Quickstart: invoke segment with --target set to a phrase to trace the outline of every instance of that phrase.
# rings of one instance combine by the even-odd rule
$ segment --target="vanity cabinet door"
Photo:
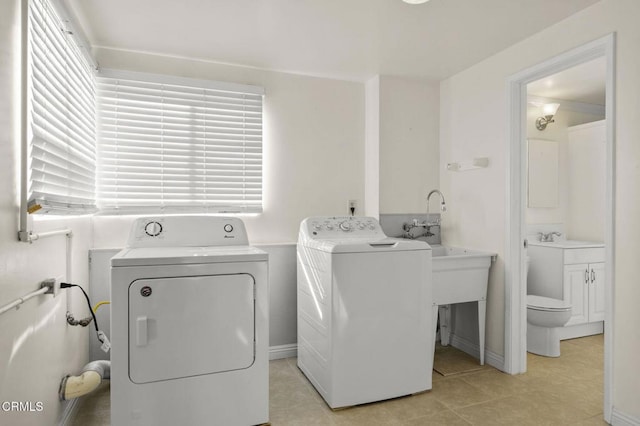
[[[590,272],[588,264],[573,264],[564,266],[563,295],[563,300],[572,304],[572,315],[566,326],[572,325],[581,324],[588,322],[589,292]]]
[[[593,263],[589,265],[590,269],[589,300],[589,304],[588,317],[590,322],[603,321],[605,316],[605,263]]]

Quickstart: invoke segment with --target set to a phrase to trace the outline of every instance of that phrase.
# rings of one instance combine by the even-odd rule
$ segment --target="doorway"
[[[506,301],[505,318],[505,371],[514,374],[526,372],[526,293],[526,230],[525,219],[527,191],[526,184],[527,156],[523,142],[527,137],[527,85],[543,78],[600,58],[606,60],[606,82],[605,131],[606,137],[604,227],[605,261],[606,266],[605,312],[604,329],[605,333],[604,376],[604,419],[610,423],[612,412],[611,398],[612,382],[612,348],[614,276],[613,270],[614,260],[613,250],[614,244],[614,130],[615,126],[614,105],[614,60],[615,38],[614,33],[552,58],[512,76],[509,80],[510,112],[509,155],[509,167],[507,231],[505,262],[505,297]]]

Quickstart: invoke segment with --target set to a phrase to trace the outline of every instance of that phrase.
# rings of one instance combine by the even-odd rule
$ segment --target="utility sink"
[[[481,300],[485,300],[488,280],[488,276],[491,260],[496,254],[439,245],[432,245],[432,262],[433,296],[434,304],[441,305]]]
[[[452,304],[470,302],[477,302],[478,310],[479,352],[480,364],[484,366],[484,354],[486,299],[489,271],[493,259],[496,255],[492,253],[483,252],[439,245],[432,245],[432,274],[433,296],[433,321],[435,327],[438,314],[440,318],[440,330],[441,344],[445,346],[449,344],[451,317],[451,311],[448,305]]]

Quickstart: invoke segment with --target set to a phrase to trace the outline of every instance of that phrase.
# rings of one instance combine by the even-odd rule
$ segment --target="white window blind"
[[[28,26],[28,174],[28,212],[33,213],[87,213],[95,210],[95,171],[96,165],[95,142],[95,85],[92,67],[86,62],[74,40],[70,38],[64,29],[61,20],[47,0],[30,0]]]
[[[131,213],[189,211],[200,212],[262,212],[262,131],[263,89],[258,87],[117,71],[103,71],[98,78],[98,196],[100,211],[108,213]]]

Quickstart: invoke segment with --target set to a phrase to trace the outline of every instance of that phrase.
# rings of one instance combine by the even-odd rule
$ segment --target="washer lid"
[[[377,252],[400,251],[431,250],[431,247],[424,241],[393,238],[368,238],[329,239],[318,239],[305,241],[304,245],[308,247],[331,253],[362,253]]]
[[[268,254],[262,250],[249,246],[212,246],[210,247],[158,247],[128,248],[123,250],[111,259],[111,264],[113,267],[124,266],[139,266],[197,264],[239,262],[245,262],[268,261]]]
[[[551,298],[533,295],[527,295],[527,307],[532,309],[552,311],[562,311],[567,310],[572,308],[571,304],[562,300]]]

